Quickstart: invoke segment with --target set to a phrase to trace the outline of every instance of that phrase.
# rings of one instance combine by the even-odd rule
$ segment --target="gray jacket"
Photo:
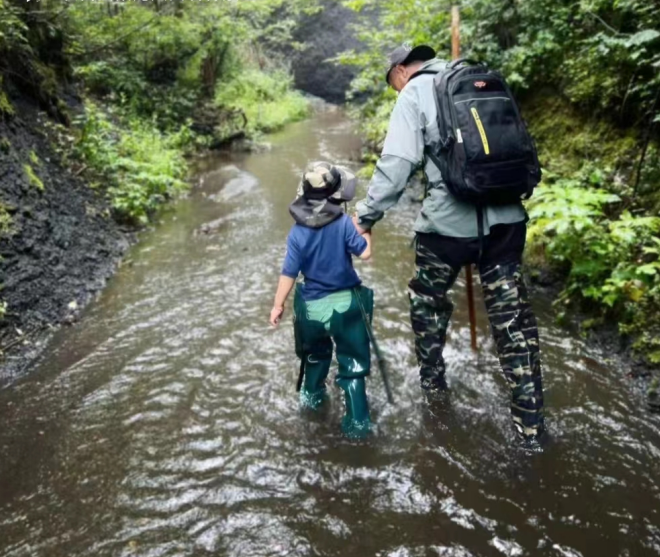
[[[409,180],[418,169],[423,169],[428,179],[428,192],[413,229],[419,233],[434,233],[455,237],[471,238],[478,236],[477,214],[475,206],[456,199],[448,190],[437,167],[424,156],[424,146],[433,144],[439,141],[436,106],[433,87],[433,74],[423,74],[410,81],[400,93],[391,116],[383,150],[368,188],[367,197],[357,204],[358,220],[363,228],[370,229],[400,198]],[[498,224],[506,224],[524,221],[526,214],[521,202],[510,205],[484,207],[483,215],[484,234],[488,234],[491,226]],[[448,63],[435,59],[425,63],[420,69],[443,71]]]

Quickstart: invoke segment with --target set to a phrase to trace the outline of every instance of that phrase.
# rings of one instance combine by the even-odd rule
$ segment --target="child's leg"
[[[350,307],[343,313],[335,312],[332,317],[330,331],[335,342],[339,367],[336,382],[345,393],[346,414],[342,422],[342,426],[347,435],[358,436],[368,432],[370,420],[368,403],[366,393],[365,377],[370,373],[370,352],[369,339],[360,308],[355,294],[353,294]],[[366,313],[370,320],[373,308],[373,291],[362,287],[360,297]]]
[[[303,360],[304,378],[300,395],[300,399],[303,406],[313,409],[317,409],[325,399],[326,393],[326,387],[325,382],[332,362],[333,346],[327,327],[321,322],[309,319],[307,306],[300,296],[298,288],[294,300],[294,330],[296,342],[296,354]]]
[[[323,325],[317,322],[306,321],[304,335],[309,352],[305,353],[304,372],[304,379],[300,397],[302,405],[316,410],[326,398],[326,380],[331,366],[333,351],[333,344]]]

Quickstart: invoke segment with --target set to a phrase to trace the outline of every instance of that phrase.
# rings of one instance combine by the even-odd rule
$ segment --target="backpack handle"
[[[473,59],[467,58],[460,58],[453,61],[448,65],[448,69],[453,69],[462,63],[467,63],[471,65],[481,65],[481,63]]]

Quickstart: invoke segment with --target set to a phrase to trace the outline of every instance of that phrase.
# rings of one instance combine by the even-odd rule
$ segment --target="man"
[[[430,391],[446,389],[443,351],[447,329],[453,306],[447,295],[463,265],[478,263],[486,306],[501,366],[512,392],[511,414],[518,433],[526,444],[536,445],[544,430],[543,413],[543,397],[537,325],[521,275],[521,262],[525,241],[527,216],[522,204],[483,207],[483,239],[481,259],[476,206],[457,199],[449,192],[437,167],[425,157],[424,147],[440,141],[432,72],[443,72],[447,63],[436,59],[433,48],[422,45],[415,48],[403,46],[391,52],[386,80],[399,94],[390,122],[382,153],[369,186],[366,199],[358,203],[355,223],[359,232],[368,232],[399,199],[408,181],[418,169],[422,169],[428,181],[427,193],[414,228],[416,233],[416,274],[409,284],[411,320],[422,389]]]

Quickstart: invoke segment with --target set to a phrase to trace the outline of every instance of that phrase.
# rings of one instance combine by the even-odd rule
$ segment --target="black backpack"
[[[449,190],[455,197],[479,206],[508,204],[529,198],[542,176],[534,143],[520,114],[518,107],[504,78],[497,72],[490,70],[484,65],[462,58],[449,64],[445,70],[437,74],[434,80],[435,95],[438,115],[438,125],[441,139],[439,144],[426,147],[425,152],[439,169]]]

